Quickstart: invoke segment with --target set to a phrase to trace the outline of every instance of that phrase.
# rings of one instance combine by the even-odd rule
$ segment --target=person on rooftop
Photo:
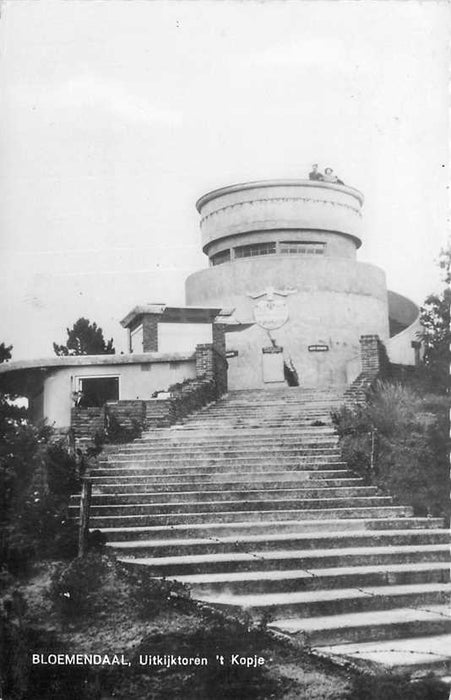
[[[326,168],[325,169],[324,176],[322,177],[323,181],[331,183],[339,184],[343,185],[344,183],[337,176],[333,174],[333,169],[329,167],[328,167]]]
[[[323,174],[318,171],[318,164],[313,164],[312,166],[312,170],[309,174],[309,179],[312,180],[323,180],[324,178]]]

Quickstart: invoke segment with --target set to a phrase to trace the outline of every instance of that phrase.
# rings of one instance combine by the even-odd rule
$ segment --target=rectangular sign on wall
[[[324,344],[314,344],[316,345],[312,345],[308,346],[308,351],[311,352],[324,352],[329,351],[329,346],[328,346]]]

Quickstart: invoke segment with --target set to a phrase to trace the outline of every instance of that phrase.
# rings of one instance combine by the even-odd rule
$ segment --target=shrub
[[[66,700],[89,700],[100,699],[96,670],[86,667],[33,665],[29,662],[31,653],[65,652],[69,651],[63,641],[56,635],[55,631],[26,626],[23,620],[23,616],[17,609],[17,600],[12,599],[10,606],[5,606],[4,612],[0,611],[0,667],[2,671],[2,690],[5,700],[47,700],[60,698]]]
[[[446,515],[449,511],[449,468],[447,456],[449,440],[448,435],[447,400],[443,397],[430,394],[422,396],[410,388],[402,385],[379,382],[369,396],[367,405],[353,408],[343,407],[332,416],[339,435],[343,456],[353,471],[397,497],[401,503],[412,506],[416,515]]]
[[[410,682],[408,679],[389,675],[384,675],[380,674],[375,676],[359,676],[355,678],[351,692],[349,696],[349,700],[448,700],[449,693],[449,689],[443,682],[436,678],[429,678],[422,680]]]
[[[110,412],[108,414],[107,427],[96,432],[94,438],[94,446],[89,448],[92,456],[95,456],[101,452],[105,443],[116,444],[120,444],[130,442],[141,436],[143,425],[135,418],[127,418],[128,425],[122,424],[114,414]]]
[[[75,550],[76,536],[75,526],[68,520],[67,509],[70,495],[79,489],[78,469],[75,459],[69,455],[62,442],[54,441],[54,431],[46,425],[38,427],[22,424],[6,435],[0,454],[1,529],[0,548],[1,558],[13,573],[24,572],[35,556],[72,556]]]
[[[140,437],[142,430],[142,425],[135,419],[131,419],[131,425],[129,426],[122,425],[114,414],[110,413],[108,420],[108,426],[105,432],[106,441],[110,443],[119,443],[130,442],[139,437]]]
[[[92,614],[98,608],[99,602],[96,593],[107,583],[109,578],[115,576],[115,559],[106,554],[91,550],[85,557],[75,559],[68,565],[60,565],[55,571],[52,577],[51,584],[48,594],[61,616],[68,619],[74,618],[81,615]]]

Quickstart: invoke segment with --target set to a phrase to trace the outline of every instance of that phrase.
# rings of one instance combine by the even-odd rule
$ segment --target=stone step
[[[233,541],[218,542],[213,539],[170,540],[111,542],[110,546],[125,556],[132,556],[135,562],[144,564],[158,575],[174,575],[200,573],[217,573],[280,569],[319,568],[345,566],[397,564],[430,561],[449,562],[449,554],[438,536],[416,537],[410,534],[389,535],[384,538],[372,538],[368,533],[364,536],[335,538],[325,536],[316,538],[316,542],[309,542],[288,534],[285,540],[280,536],[240,537]]]
[[[265,415],[262,411],[245,412],[232,410],[209,414],[199,415],[194,419],[189,417],[176,424],[176,428],[189,432],[193,430],[205,430],[206,425],[214,425],[220,433],[238,428],[242,430],[253,431],[258,428],[262,430],[268,425],[273,425],[284,431],[317,429],[318,431],[332,429],[334,425],[331,411],[319,408],[310,412],[300,409],[294,411],[274,414],[268,411]],[[146,434],[152,434],[152,430],[146,430]]]
[[[297,509],[277,510],[270,510],[216,511],[216,517],[218,521],[223,522],[258,521],[271,519],[276,520],[308,519],[313,520],[344,518],[365,518],[408,517],[412,515],[412,508],[404,506],[391,506],[387,507],[367,507],[337,508],[302,510]],[[108,527],[132,526],[171,525],[187,523],[205,523],[211,520],[212,514],[208,512],[186,513],[178,514],[130,515],[117,515],[113,516],[101,515],[93,515],[90,520],[92,529]],[[77,509],[72,509],[72,515],[77,515]]]
[[[277,483],[275,488],[231,490],[187,490],[181,491],[168,487],[164,490],[154,492],[149,488],[130,493],[117,492],[113,494],[102,494],[94,491],[92,497],[91,508],[101,505],[142,504],[160,504],[164,496],[165,503],[171,503],[181,504],[194,501],[198,502],[257,501],[267,502],[270,498],[279,499],[285,498],[302,500],[311,499],[317,500],[339,498],[368,497],[377,496],[378,491],[376,487],[365,486],[333,488],[299,488],[298,484],[291,488],[280,488]],[[72,506],[80,501],[80,495],[73,495],[71,499]]]
[[[422,631],[422,626],[414,637],[407,637],[382,641],[362,642],[355,644],[338,645],[321,647],[322,654],[344,657],[354,663],[361,664],[367,668],[369,664],[373,669],[379,665],[381,670],[407,676],[414,679],[435,676],[443,678],[451,673],[451,634],[444,633],[431,636],[418,636]]]
[[[186,443],[186,446],[223,445],[234,445],[255,444],[281,446],[295,444],[304,445],[306,440],[313,433],[303,434],[299,429],[288,431],[279,431],[269,434],[267,430],[260,430],[245,431],[241,429],[229,430],[223,434],[218,431],[205,430],[195,432],[194,430],[188,431],[185,427],[182,433],[181,428],[171,427],[166,434],[147,436],[144,433],[140,439],[128,444],[146,446],[157,445],[170,447]],[[329,440],[339,440],[335,434],[330,431],[326,434],[317,434],[318,438],[324,437]]]
[[[196,444],[194,447],[182,444],[178,446],[169,444],[147,445],[142,442],[125,443],[121,445],[109,446],[105,453],[110,454],[135,452],[137,453],[144,452],[148,454],[159,453],[175,453],[196,448],[196,454],[201,453],[205,450],[222,452],[229,451],[242,453],[248,449],[252,452],[262,452],[267,449],[277,453],[284,449],[290,448],[293,452],[296,449],[302,452],[309,450],[332,450],[339,451],[337,438],[333,436],[324,436],[313,438],[309,436],[302,440],[298,438],[294,441],[286,441],[282,444],[273,440],[262,441],[253,439],[239,441],[235,440],[218,440]]]
[[[194,597],[204,593],[211,594],[220,593],[224,590],[233,595],[262,594],[315,590],[332,589],[386,585],[403,585],[421,583],[446,583],[450,581],[449,562],[434,562],[429,561],[401,564],[364,565],[351,567],[341,566],[330,568],[317,568],[306,571],[302,569],[295,569],[284,571],[277,571],[258,570],[249,572],[209,574],[176,575],[175,579],[189,586]]]
[[[344,396],[344,391],[348,388],[347,385],[339,386],[332,384],[319,387],[306,385],[294,387],[283,386],[273,387],[269,389],[236,389],[229,391],[226,395],[221,398],[221,401],[241,401],[252,400],[253,397],[263,400],[263,395],[268,403],[281,399],[285,400],[294,399],[298,396],[311,393],[315,396],[332,396],[338,398]]]
[[[341,460],[341,451],[336,447],[327,447],[317,446],[313,448],[300,446],[284,451],[277,449],[238,448],[234,445],[233,450],[229,447],[225,449],[212,449],[205,447],[194,453],[189,450],[177,449],[157,449],[140,449],[124,451],[119,448],[102,453],[98,458],[102,461],[110,461],[117,458],[126,459],[166,459],[170,457],[174,459],[181,458],[200,458],[204,457],[225,458],[249,457],[260,458],[266,455],[272,459],[288,459],[315,460],[332,458],[336,460]]]
[[[275,395],[271,389],[271,396],[239,397],[230,394],[202,409],[198,413],[212,409],[225,407],[244,407],[244,408],[257,406],[263,409],[280,408],[303,405],[320,404],[328,405],[337,403],[342,404],[344,393],[325,394],[318,394],[314,391],[310,392],[306,391],[297,395]]]
[[[219,523],[214,522],[185,524],[170,526],[107,528],[103,529],[112,547],[118,542],[128,541],[131,548],[140,540],[146,540],[149,547],[156,540],[168,540],[210,538],[216,541],[220,538],[231,537],[234,541],[246,535],[257,536],[268,536],[283,535],[286,542],[285,534],[293,535],[297,533],[311,542],[318,542],[314,538],[327,533],[329,543],[345,533],[355,533],[357,537],[373,532],[378,536],[408,534],[412,530],[420,532],[435,530],[434,540],[448,542],[448,530],[443,529],[443,520],[439,518],[413,518],[361,519],[321,520],[317,521],[299,520]],[[398,533],[401,529],[405,533]]]
[[[176,492],[197,491],[201,485],[203,492],[215,491],[220,487],[228,491],[244,489],[249,491],[255,488],[256,482],[236,479],[232,481],[217,480],[213,481],[208,477],[196,476],[181,480],[168,482],[165,480],[157,482],[153,478],[151,482],[145,479],[134,481],[118,480],[114,483],[105,484],[101,478],[93,483],[93,494],[136,494],[172,491]],[[266,490],[281,488],[292,489],[299,488],[300,484],[309,489],[337,489],[353,487],[364,488],[376,488],[374,487],[362,487],[363,480],[356,478],[333,479],[271,480],[262,477],[257,484]]]
[[[354,650],[352,643],[366,641],[376,641],[388,639],[391,647],[392,640],[404,638],[404,651],[411,646],[411,639],[405,639],[411,637],[451,633],[451,617],[448,605],[429,605],[427,610],[405,608],[368,612],[306,618],[295,618],[277,619],[269,623],[270,628],[302,639],[312,646],[336,645],[346,643],[340,650],[329,649],[329,654],[352,655]]]
[[[202,512],[202,513],[215,512],[220,508],[224,512],[233,512],[242,510],[244,506],[249,510],[280,510],[284,511],[291,508],[299,510],[370,507],[387,506],[392,505],[392,498],[387,496],[375,496],[320,498],[285,497],[281,498],[270,498],[265,494],[264,498],[252,500],[246,498],[230,500],[188,500],[172,502],[163,500],[149,503],[145,498],[140,502],[118,504],[110,502],[104,505],[93,502],[91,509],[92,515],[145,515],[178,513],[183,514]],[[78,510],[78,506],[70,505],[69,510]]]
[[[171,465],[175,467],[196,467],[203,468],[231,466],[231,468],[248,466],[252,468],[262,464],[276,471],[286,469],[292,469],[298,466],[308,468],[310,464],[322,469],[333,468],[347,468],[346,463],[336,454],[311,456],[306,455],[291,457],[273,458],[263,455],[259,458],[255,457],[247,458],[234,457],[230,458],[224,457],[211,457],[207,455],[202,459],[195,459],[190,457],[173,459],[169,458],[146,456],[129,457],[125,455],[111,457],[107,460],[103,459],[97,461],[97,465],[93,467],[93,471],[100,469],[110,469],[136,466],[141,468],[148,467],[163,467]]]
[[[216,424],[214,434],[205,426],[199,427],[177,424],[157,431],[144,431],[138,440],[143,443],[158,443],[166,439],[176,441],[184,440],[188,442],[199,443],[236,440],[243,442],[251,440],[255,437],[267,442],[279,442],[283,440],[301,440],[309,435],[318,436],[326,436],[335,435],[332,424],[318,425],[290,426],[286,428],[281,428],[273,435],[268,434],[267,428],[255,426],[251,428],[239,427],[227,427],[223,429]]]
[[[343,395],[339,396],[318,395],[306,392],[303,396],[299,396],[293,397],[289,396],[269,397],[268,400],[256,396],[256,399],[246,400],[236,399],[235,397],[222,399],[200,410],[196,415],[213,410],[220,410],[223,408],[237,409],[238,408],[252,410],[272,410],[276,411],[280,409],[302,407],[307,408],[310,406],[322,406],[327,408],[331,406],[340,406],[343,402]]]
[[[273,463],[244,464],[240,463],[193,465],[186,466],[177,464],[157,465],[151,465],[146,464],[139,466],[135,463],[130,464],[126,463],[120,466],[103,464],[91,472],[93,477],[105,477],[141,475],[153,476],[162,475],[190,475],[208,474],[213,475],[222,473],[231,474],[245,474],[249,475],[264,474],[278,474]],[[345,476],[353,475],[344,467],[344,463],[334,463],[330,464],[318,463],[301,463],[297,462],[292,464],[280,464],[280,471],[295,474],[301,473],[312,474],[331,472]]]
[[[283,430],[290,429],[299,429],[301,432],[310,430],[313,431],[329,431],[333,430],[333,425],[330,413],[321,411],[305,414],[298,412],[291,414],[275,415],[251,414],[238,413],[234,411],[233,414],[224,411],[222,414],[206,415],[195,420],[189,419],[184,421],[181,425],[188,430],[192,430],[194,428],[205,429],[206,425],[214,425],[220,432],[224,432],[230,428],[234,429],[238,427],[244,430],[263,428],[269,425],[273,425]]]
[[[296,616],[309,617],[358,612],[395,609],[402,606],[406,607],[423,608],[430,605],[446,605],[451,598],[451,586],[447,583],[422,583],[408,585],[378,586],[368,587],[362,590],[352,588],[346,589],[296,592],[292,593],[278,593],[259,595],[201,595],[197,598],[209,604],[233,610],[245,610],[252,616],[258,618],[265,614],[270,613],[278,616],[291,617]]]
[[[216,403],[204,408],[197,412],[187,416],[186,419],[195,421],[200,419],[205,415],[209,416],[213,415],[217,412],[228,412],[229,415],[233,415],[239,411],[245,413],[257,415],[272,415],[272,417],[277,417],[281,414],[286,414],[306,413],[318,411],[322,411],[328,413],[333,410],[342,405],[343,401],[338,400],[330,401],[322,397],[317,399],[312,397],[308,398],[304,401],[287,401],[280,399],[273,403],[252,402],[246,403],[247,402],[226,401]]]
[[[178,449],[174,449],[169,446],[163,447],[157,450],[150,449],[144,445],[132,443],[128,445],[115,446],[115,449],[110,449],[105,452],[105,456],[115,455],[146,455],[150,456],[155,455],[165,456],[170,455],[175,457],[176,455],[187,456],[186,448]],[[299,444],[292,448],[291,453],[304,454],[329,454],[331,453],[339,455],[340,451],[337,446],[336,442],[330,441],[325,442],[318,442]],[[236,443],[232,443],[226,448],[222,448],[221,445],[215,445],[214,449],[205,445],[193,456],[198,457],[202,454],[208,454],[218,452],[225,455],[232,451],[242,455],[249,451],[257,456],[267,450],[261,449],[255,450],[255,443],[249,443],[251,450],[243,449]],[[281,452],[277,449],[271,449],[269,453],[277,455]]]
[[[217,456],[210,456],[209,452],[205,451],[203,457],[195,457],[181,454],[172,456],[171,453],[154,455],[150,452],[140,451],[127,453],[119,452],[106,455],[98,460],[98,464],[105,465],[120,463],[149,463],[149,464],[170,462],[176,464],[199,464],[208,463],[217,464],[228,463],[233,464],[238,462],[242,463],[257,464],[263,461],[268,464],[300,464],[314,462],[319,463],[342,462],[341,455],[338,450],[299,450],[297,454],[289,455],[281,455],[264,453],[260,455],[254,454],[248,455],[244,452],[240,455],[230,457],[227,453]]]
[[[238,483],[242,480],[255,485],[255,474],[259,473],[259,483],[263,483],[267,480],[275,480],[279,483],[285,481],[307,482],[311,483],[315,480],[325,480],[352,481],[353,474],[346,469],[324,469],[324,465],[318,465],[318,468],[313,467],[301,470],[261,471],[238,470],[228,471],[222,468],[196,470],[192,468],[156,469],[136,469],[124,468],[116,470],[105,469],[99,475],[100,469],[92,471],[91,479],[94,486],[138,483],[153,484],[174,484],[178,483],[191,484],[203,483],[220,484],[232,481]]]
[[[192,415],[193,418],[204,413],[212,414],[217,411],[244,410],[254,411],[256,408],[260,411],[271,411],[277,413],[286,410],[296,410],[300,407],[305,409],[311,406],[315,406],[319,405],[327,408],[332,404],[336,404],[341,405],[343,398],[335,397],[332,401],[327,397],[317,397],[313,395],[306,395],[306,400],[298,400],[293,401],[287,400],[291,397],[278,397],[276,400],[267,402],[261,400],[257,402],[255,401],[248,402],[244,401],[227,399],[218,401],[200,409],[197,413]]]
[[[233,415],[237,414],[254,415],[268,415],[277,416],[282,414],[295,415],[304,414],[307,416],[321,412],[329,416],[331,411],[336,410],[343,404],[342,400],[335,401],[307,399],[309,400],[296,402],[278,401],[269,405],[254,402],[250,403],[238,402],[226,402],[213,404],[206,408],[202,409],[194,415],[186,417],[189,421],[199,419],[205,414],[209,416],[214,416],[218,414]]]
[[[180,456],[176,457],[166,456],[155,456],[150,455],[145,457],[138,455],[129,456],[125,454],[121,455],[115,455],[108,460],[103,460],[99,461],[99,465],[105,466],[125,463],[130,464],[150,464],[163,466],[167,464],[193,466],[221,465],[228,464],[257,465],[263,462],[272,466],[276,460],[278,465],[295,465],[308,463],[310,460],[307,454],[303,456],[283,457],[271,459],[267,456],[262,455],[249,457],[245,455],[240,457],[212,457],[207,454],[202,458]],[[329,461],[340,461],[339,454],[323,456]]]
[[[213,405],[206,410],[202,410],[193,415],[185,417],[185,421],[192,423],[198,423],[205,419],[212,420],[223,418],[227,420],[237,418],[250,419],[261,418],[262,420],[269,419],[273,420],[296,419],[302,418],[309,419],[313,416],[319,415],[323,415],[330,418],[330,405],[323,403],[318,403],[309,410],[308,404],[298,404],[293,403],[289,404],[272,406],[267,407],[263,406],[225,405]]]
[[[235,446],[225,449],[196,448],[194,449],[180,447],[176,449],[172,448],[163,449],[140,450],[136,450],[135,458],[152,460],[156,458],[161,458],[184,459],[188,458],[195,459],[205,459],[206,457],[214,459],[223,458],[260,458],[265,455],[275,458],[285,458],[308,457],[310,452],[308,449],[301,447],[278,449],[260,448],[257,446],[240,449]],[[105,452],[106,457],[99,455],[99,461],[110,461],[121,456],[122,459],[130,459],[130,454],[134,454],[134,452],[122,452],[118,449],[114,451]],[[340,451],[336,448],[333,453],[340,456]]]
[[[189,417],[185,419],[185,423],[191,423],[202,424],[204,420],[218,422],[223,420],[228,422],[235,421],[254,421],[258,419],[262,421],[272,421],[277,420],[283,427],[284,421],[297,422],[305,422],[305,424],[310,425],[316,420],[323,420],[331,425],[330,409],[321,406],[317,407],[313,410],[309,411],[305,407],[300,407],[296,405],[291,405],[288,409],[280,407],[277,411],[276,415],[273,407],[269,410],[264,410],[260,408],[257,411],[253,408],[224,407],[220,409],[213,407],[207,412],[201,412],[194,417]]]

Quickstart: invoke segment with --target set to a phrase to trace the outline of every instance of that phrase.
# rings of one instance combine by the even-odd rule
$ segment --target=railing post
[[[68,450],[69,454],[73,457],[75,457],[76,453],[75,434],[74,428],[70,427],[67,432],[67,438]]]
[[[80,500],[79,527],[78,552],[78,557],[82,557],[86,555],[88,544],[90,510],[92,491],[92,483],[89,477],[82,477],[82,486]]]
[[[105,402],[102,408],[103,410],[103,428],[106,435],[107,435],[110,427],[110,411],[108,406]]]
[[[376,429],[373,428],[370,433],[371,440],[370,455],[370,471],[372,478],[375,474],[375,452],[376,444],[375,440],[376,436]]]

